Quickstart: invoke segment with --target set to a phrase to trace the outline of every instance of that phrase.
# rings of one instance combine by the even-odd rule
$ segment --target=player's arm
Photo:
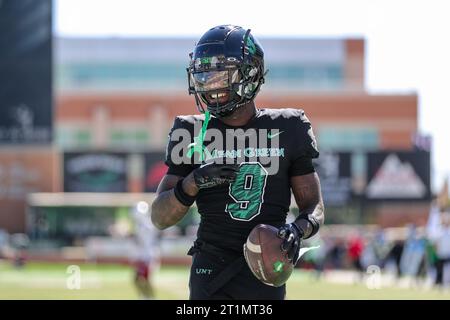
[[[291,177],[291,186],[295,199],[297,205],[299,209],[299,215],[294,223],[302,230],[303,234],[302,238],[306,239],[316,234],[320,227],[323,225],[325,216],[324,211],[324,206],[321,191],[319,178],[316,172],[304,175]]]
[[[156,199],[152,203],[151,219],[153,224],[159,229],[164,229],[174,225],[183,218],[194,201],[198,191],[197,187],[192,182],[192,172],[194,168],[189,162],[184,162],[179,159],[174,161],[172,153],[173,149],[177,147],[182,147],[188,145],[191,141],[191,133],[192,129],[190,124],[179,117],[176,117],[172,128],[170,132],[166,152],[165,164],[169,167],[167,173],[163,178],[158,186]],[[176,194],[177,184],[178,186],[178,193]],[[180,156],[180,154],[175,153],[175,156]],[[179,139],[173,139],[175,135]]]
[[[183,179],[181,187],[188,196],[196,197],[199,189],[193,182],[193,175],[189,174],[186,178],[179,176],[168,174],[163,177],[163,178],[158,187],[157,196],[152,205],[151,218],[154,225],[159,229],[164,229],[173,225],[174,225],[182,219],[187,212],[190,206],[184,204],[179,201],[175,195],[175,188],[178,182]]]
[[[306,116],[303,110],[295,110],[294,127],[293,132],[298,138],[292,146],[292,158],[289,170],[290,182],[291,186],[299,211],[299,215],[293,223],[287,224],[279,229],[279,236],[285,239],[281,249],[287,251],[289,259],[296,263],[299,257],[299,252],[302,240],[309,238],[315,235],[324,221],[324,207],[321,193],[319,177],[315,171],[312,160],[319,156],[316,139],[315,139],[310,121]]]
[[[306,239],[315,235],[324,221],[324,209],[319,178],[313,165],[312,159],[317,158],[319,155],[317,144],[310,121],[306,116],[304,110],[298,110],[298,116],[295,129],[296,134],[301,142],[295,144],[293,160],[290,167],[290,183],[300,213],[295,222],[295,226],[297,226],[301,234],[301,239]]]
[[[152,205],[151,219],[154,225],[159,229],[164,229],[173,225],[182,219],[195,200],[200,189],[216,187],[225,184],[232,183],[235,179],[240,167],[236,164],[222,164],[208,163],[194,170],[184,178],[179,176],[168,174],[162,179],[157,191],[157,196]]]
[[[169,139],[166,151],[166,158],[165,162],[168,167],[167,173],[161,181],[157,191],[157,196],[152,205],[151,219],[153,224],[159,229],[164,229],[174,225],[182,219],[196,199],[200,189],[206,188],[210,188],[233,182],[239,169],[238,164],[218,164],[212,163],[204,164],[197,168],[187,159],[187,161],[174,161],[174,156],[180,157],[179,151],[172,153],[175,147],[184,146],[188,145],[192,140],[188,138],[188,141],[172,139],[173,134],[177,129],[190,131],[192,137],[193,126],[187,124],[177,117],[169,135]]]
[[[299,211],[299,215],[296,220],[292,223],[287,224],[279,229],[278,235],[284,239],[281,250],[286,251],[290,260],[295,264],[298,261],[302,240],[312,237],[318,232],[320,227],[324,222],[324,207],[320,187],[319,179],[317,173],[313,172],[302,175],[292,176],[290,180],[291,186]]]

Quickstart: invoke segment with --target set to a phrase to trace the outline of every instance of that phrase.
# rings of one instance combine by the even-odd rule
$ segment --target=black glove
[[[299,253],[301,246],[302,238],[304,233],[295,223],[291,223],[285,225],[278,230],[278,236],[284,240],[281,246],[281,251],[287,252],[288,258],[295,265],[299,258]]]
[[[239,170],[239,164],[223,164],[209,163],[201,166],[194,171],[194,179],[196,184],[199,189],[209,188],[231,183],[235,181],[236,175]]]

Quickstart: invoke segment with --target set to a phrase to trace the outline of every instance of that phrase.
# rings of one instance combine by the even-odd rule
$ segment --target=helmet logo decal
[[[210,58],[212,57],[204,57],[200,58],[200,63],[203,64],[210,64],[212,59]]]
[[[246,44],[246,48],[251,54],[255,54],[256,50],[256,47],[254,43],[250,37],[248,37],[247,40]]]

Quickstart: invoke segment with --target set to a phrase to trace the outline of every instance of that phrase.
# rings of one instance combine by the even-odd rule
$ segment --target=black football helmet
[[[266,73],[264,69],[264,52],[262,47],[250,33],[250,29],[246,30],[241,27],[232,25],[223,25],[212,28],[203,35],[190,55],[191,60],[187,70],[188,74],[189,94],[194,94],[199,112],[205,112],[205,104],[209,112],[217,117],[224,117],[229,115],[239,108],[255,98],[261,86],[264,82],[264,77]]]

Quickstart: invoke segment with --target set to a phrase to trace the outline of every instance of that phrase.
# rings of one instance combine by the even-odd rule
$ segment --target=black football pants
[[[252,274],[243,257],[231,257],[199,250],[193,254],[193,262],[191,268],[189,283],[190,295],[190,300],[257,300],[281,300],[285,299],[285,285],[278,287],[273,287],[262,283]]]

